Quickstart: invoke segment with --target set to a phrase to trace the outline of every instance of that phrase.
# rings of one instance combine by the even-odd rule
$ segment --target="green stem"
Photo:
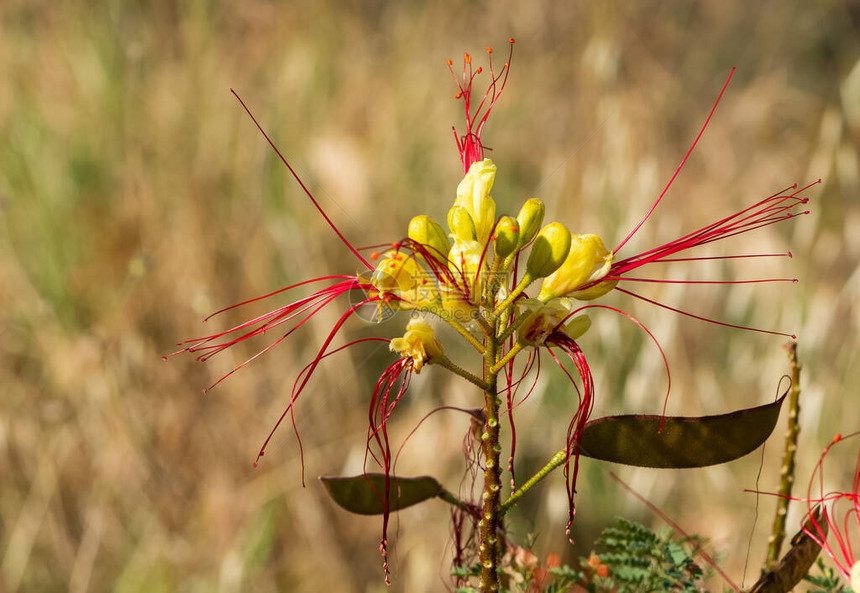
[[[508,363],[522,350],[524,346],[518,342],[505,354],[505,356],[495,363],[491,369],[491,372],[498,373]]]
[[[509,498],[501,504],[500,511],[504,516],[517,502],[520,498],[534,486],[545,478],[555,469],[564,463],[567,457],[566,451],[563,449],[554,454],[550,461],[527,481],[522,486],[509,496]]]
[[[768,549],[765,564],[765,570],[772,570],[778,561],[782,544],[785,538],[785,531],[786,517],[794,480],[795,460],[799,430],[799,417],[800,375],[801,367],[797,358],[797,342],[789,342],[785,346],[788,353],[792,383],[789,399],[789,406],[788,427],[786,435],[783,462],[780,473],[780,488],[778,493],[776,510],[772,530],[768,540]]]
[[[450,318],[450,314],[441,307],[433,305],[424,307],[419,310],[433,314],[440,318],[449,324],[477,350],[481,355],[485,355],[485,347],[459,322]]]
[[[512,322],[501,334],[498,341],[502,342],[511,336],[520,326],[531,313],[528,311],[524,311],[521,315]]]
[[[451,361],[448,357],[443,354],[431,357],[428,362],[445,368],[469,381],[478,387],[483,391],[489,388],[489,384]]]
[[[443,487],[437,496],[437,497],[446,502],[461,509],[474,516],[479,516],[480,512],[480,509],[474,505],[465,502],[459,499],[452,493]]]
[[[495,310],[493,315],[496,319],[507,310],[513,302],[535,279],[528,273],[526,273],[521,281],[517,286],[499,306]]]

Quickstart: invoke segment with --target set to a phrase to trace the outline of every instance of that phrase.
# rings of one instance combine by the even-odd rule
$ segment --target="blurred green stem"
[[[777,505],[772,529],[768,542],[768,550],[765,563],[765,569],[769,571],[773,569],[778,560],[782,544],[785,538],[785,527],[786,517],[794,480],[795,460],[799,430],[799,417],[800,375],[801,367],[797,358],[797,343],[793,341],[785,344],[789,359],[792,383],[789,398],[789,413],[783,460],[780,475],[780,488],[778,492]]]

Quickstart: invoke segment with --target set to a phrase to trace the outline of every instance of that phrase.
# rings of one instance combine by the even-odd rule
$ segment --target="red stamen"
[[[312,194],[286,159],[258,122],[250,110],[235,90],[231,89],[231,91],[238,100],[255,125],[276,153],[281,161],[286,166],[293,177],[299,184],[311,201],[340,239],[359,260],[366,265],[369,269],[373,268],[341,233],[322,208]]]
[[[455,96],[456,99],[463,98],[466,115],[466,128],[463,136],[459,136],[454,128],[455,140],[460,153],[465,174],[472,163],[483,159],[484,148],[481,142],[481,135],[483,127],[489,114],[504,88],[510,67],[510,60],[512,56],[513,39],[510,39],[510,53],[509,58],[498,75],[494,72],[492,60],[492,51],[488,52],[491,80],[477,108],[473,112],[471,103],[474,77],[482,71],[481,67],[473,71],[469,54],[464,54],[464,61],[462,81],[454,74],[451,60],[447,61],[449,68],[457,83],[459,90]]]
[[[661,345],[650,329],[635,317],[624,311],[614,307],[598,304],[593,304],[589,305],[585,305],[574,310],[565,317],[559,325],[560,328],[569,319],[588,309],[597,308],[609,310],[624,316],[635,324],[641,329],[647,333],[658,349],[662,357],[667,376],[667,388],[661,415],[661,422],[657,432],[662,432],[662,418],[664,418],[666,413],[672,382],[670,367],[667,356]]]
[[[704,132],[723,96],[735,70],[733,66],[704,124],[676,170],[663,190],[655,202],[645,216],[615,249],[615,253],[622,248],[646,221],[656,208],[665,195],[680,172]]]
[[[731,328],[748,330],[766,334],[788,337],[792,339],[796,339],[796,335],[783,332],[762,329],[749,326],[738,325],[720,321],[710,318],[698,315],[679,309],[666,305],[624,289],[616,287],[617,290],[624,293],[644,301],[666,309],[692,318],[722,326]]]

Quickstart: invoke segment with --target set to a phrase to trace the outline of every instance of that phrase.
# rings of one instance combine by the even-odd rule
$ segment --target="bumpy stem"
[[[790,342],[785,345],[788,354],[791,371],[792,384],[789,399],[789,406],[788,429],[786,435],[784,455],[780,474],[781,482],[777,500],[777,506],[772,531],[768,541],[768,550],[765,565],[767,570],[772,570],[777,562],[785,535],[786,516],[794,480],[795,457],[800,426],[799,428],[800,365],[797,358],[797,342]]]
[[[479,524],[480,539],[479,556],[481,567],[481,593],[497,593],[500,588],[498,571],[500,556],[499,534],[502,530],[502,515],[500,505],[501,479],[500,455],[501,451],[499,411],[501,401],[498,397],[497,373],[492,372],[499,352],[499,343],[496,334],[498,327],[495,321],[492,334],[488,337],[484,365],[487,386],[484,392],[486,420],[482,437],[482,451],[485,463],[484,488],[482,504],[482,515]]]

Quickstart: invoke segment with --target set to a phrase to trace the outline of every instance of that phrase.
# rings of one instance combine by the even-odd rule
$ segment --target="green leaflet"
[[[686,468],[701,467],[728,462],[750,453],[762,444],[774,429],[785,394],[773,403],[720,415],[697,417],[663,417],[656,415],[623,415],[600,418],[589,422],[584,429],[580,443],[580,454],[592,458],[636,466],[660,468]]]
[[[330,496],[337,504],[346,510],[356,514],[369,515],[383,514],[385,510],[385,475],[375,474],[364,474],[352,477],[319,477]],[[390,491],[389,512],[393,512],[435,497],[442,492],[442,485],[432,477],[426,476],[407,478],[392,476],[390,480]]]

